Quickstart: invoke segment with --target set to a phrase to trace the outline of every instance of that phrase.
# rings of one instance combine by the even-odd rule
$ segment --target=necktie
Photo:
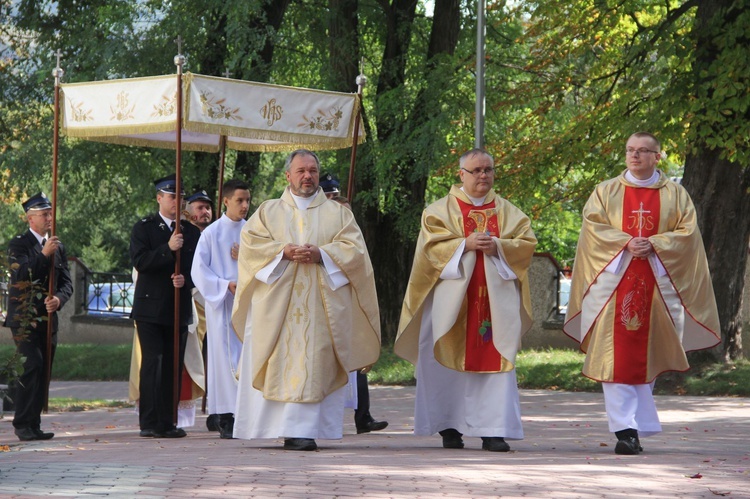
[[[172,221],[170,225],[171,231],[174,232],[175,226],[175,221]]]
[[[43,248],[47,240],[47,238],[43,238],[41,242],[41,244],[42,248]]]

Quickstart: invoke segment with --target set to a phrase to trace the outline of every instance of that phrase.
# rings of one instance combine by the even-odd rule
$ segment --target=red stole
[[[467,295],[468,308],[467,313],[465,364],[465,372],[499,372],[501,368],[501,356],[495,347],[493,341],[493,332],[483,255],[482,251],[476,251],[476,263],[468,286]],[[476,206],[457,200],[463,214],[465,237],[468,237],[471,233],[481,231],[495,237],[499,237],[499,226],[494,201],[482,206]]]
[[[651,310],[656,284],[655,276],[647,258],[633,258],[616,290],[616,305],[614,321],[614,369],[613,382],[628,384],[642,384],[648,379],[647,370]],[[623,202],[623,211],[622,230],[634,237],[648,237],[657,233],[660,215],[660,198],[659,189],[626,187]]]
[[[180,392],[179,401],[189,401],[193,399],[192,388],[192,380],[190,376],[185,367],[183,367],[180,372]]]

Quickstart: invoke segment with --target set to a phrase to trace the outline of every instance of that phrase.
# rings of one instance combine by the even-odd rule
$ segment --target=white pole
[[[477,21],[477,38],[476,61],[476,92],[475,115],[475,148],[484,148],[485,102],[485,0],[478,0]]]

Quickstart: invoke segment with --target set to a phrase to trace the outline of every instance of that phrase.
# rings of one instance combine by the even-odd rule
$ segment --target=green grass
[[[578,352],[567,350],[527,350],[519,353],[517,360],[517,375],[520,388],[574,391],[601,391],[601,385],[582,376],[581,372],[584,356]],[[128,379],[132,345],[73,345],[67,344],[58,346],[53,369],[53,379],[63,381],[124,381]],[[657,379],[655,392],[659,394],[674,394],[720,396],[750,396],[750,360],[742,360],[730,365],[690,359],[695,367],[686,373],[667,373]],[[369,375],[370,383],[386,385],[415,385],[414,369],[411,364],[395,356],[390,348],[384,348],[378,361]],[[0,363],[11,355],[15,347],[0,344]],[[58,405],[64,407],[66,402],[61,400]],[[70,407],[76,407],[75,402],[71,400]]]
[[[368,375],[368,381],[370,384],[391,385],[414,385],[416,382],[414,376],[414,366],[407,361],[395,355],[391,349],[382,348],[380,357],[370,373]]]
[[[120,345],[70,344],[59,344],[56,349],[52,372],[52,379],[59,381],[128,381],[132,344]],[[0,362],[5,360],[13,354],[15,347],[10,345],[0,345]]]
[[[112,400],[82,400],[74,398],[49,398],[48,408],[50,412],[81,412],[103,408],[112,409],[128,407],[132,407],[134,405],[126,401]]]
[[[516,373],[519,387],[527,389],[544,389],[574,391],[601,392],[601,384],[584,377],[581,373],[584,357],[580,352],[569,350],[529,350],[519,352],[517,359]]]

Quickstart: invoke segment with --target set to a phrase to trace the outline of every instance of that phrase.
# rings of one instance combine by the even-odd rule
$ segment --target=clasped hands
[[[496,244],[491,236],[483,232],[473,232],[465,239],[465,251],[480,251],[490,256],[497,255],[497,249]]]
[[[283,258],[298,263],[303,263],[307,264],[311,263],[316,264],[321,262],[321,253],[318,247],[310,244],[298,245],[290,243],[284,246],[283,254]]]
[[[629,242],[627,246],[628,251],[630,251],[634,257],[639,258],[644,258],[649,256],[653,252],[653,248],[647,237],[633,237]]]

